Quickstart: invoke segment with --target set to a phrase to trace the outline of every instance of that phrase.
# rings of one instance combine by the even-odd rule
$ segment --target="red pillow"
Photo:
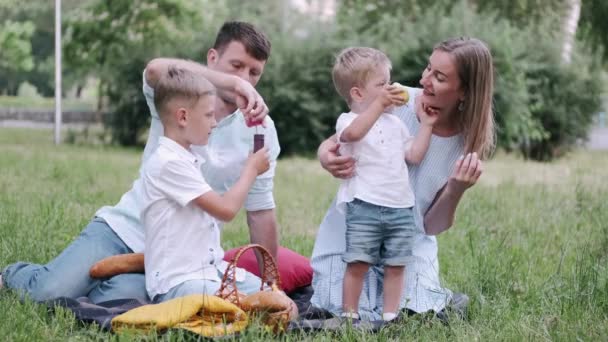
[[[278,252],[278,267],[283,291],[288,294],[301,287],[307,286],[311,284],[313,271],[310,265],[309,259],[287,248],[279,247]],[[254,250],[250,249],[243,254],[238,260],[237,267],[243,268],[249,272],[261,277]],[[224,260],[230,262],[241,247],[225,251]]]

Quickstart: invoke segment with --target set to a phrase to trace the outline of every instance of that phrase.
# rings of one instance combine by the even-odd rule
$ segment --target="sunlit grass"
[[[412,318],[404,325],[387,329],[375,336],[353,332],[341,334],[287,335],[290,340],[446,340],[608,340],[608,153],[579,151],[551,164],[527,162],[510,155],[500,155],[488,163],[481,181],[465,195],[459,207],[455,226],[439,237],[441,278],[450,289],[467,293],[471,298],[469,321],[455,321],[447,327],[424,316]],[[52,144],[52,131],[4,129],[0,133],[0,267],[19,260],[46,262],[63,250],[78,234],[99,207],[116,203],[137,176],[141,151],[133,149],[64,145],[57,147]],[[307,256],[311,253],[317,228],[339,184],[321,169],[317,161],[300,158],[290,158],[279,161],[275,183],[275,192],[282,244]],[[115,335],[98,332],[95,327],[77,324],[69,313],[49,314],[44,306],[18,302],[16,295],[6,291],[0,291],[0,339],[5,340],[67,340],[118,339]],[[247,243],[248,237],[243,213],[224,229],[223,246],[229,248]],[[248,340],[266,340],[259,330],[253,329],[242,337]],[[178,332],[171,332],[163,337],[170,340],[181,340],[188,336]],[[120,340],[138,340],[140,336],[123,336]]]

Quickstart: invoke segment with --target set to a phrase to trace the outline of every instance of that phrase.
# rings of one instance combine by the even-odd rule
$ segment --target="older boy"
[[[267,147],[249,157],[241,171],[240,177],[228,191],[221,195],[213,191],[200,172],[200,167],[207,161],[192,150],[191,145],[205,146],[208,142],[212,129],[216,127],[214,86],[204,78],[185,69],[169,66],[156,85],[155,105],[164,128],[164,136],[160,137],[158,146],[143,166],[142,219],[145,230],[145,248],[146,286],[149,296],[153,301],[158,302],[190,294],[214,294],[221,286],[221,277],[227,266],[220,243],[220,231],[215,219],[230,221],[237,214],[257,176],[269,169]],[[241,279],[237,271],[237,281],[240,290],[245,293],[254,292],[260,288],[260,279],[250,274],[243,274]]]

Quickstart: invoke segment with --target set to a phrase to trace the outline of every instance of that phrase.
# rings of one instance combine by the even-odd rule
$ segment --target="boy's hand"
[[[260,94],[257,91],[250,83],[235,76],[235,85],[234,89],[236,96],[236,103],[238,108],[240,108],[244,115],[248,126],[253,126],[263,124],[265,116],[268,114],[268,108]]]
[[[437,121],[439,116],[439,112],[437,108],[431,107],[427,105],[422,102],[420,96],[417,96],[415,100],[416,110],[417,116],[421,124],[424,125],[433,126]]]
[[[268,170],[270,166],[269,157],[269,151],[267,147],[263,147],[257,152],[250,155],[246,163],[246,167],[250,167],[254,169],[258,175],[262,174]]]
[[[406,103],[405,99],[403,95],[403,89],[396,85],[385,85],[376,99],[376,100],[383,108],[387,108],[391,106],[401,106]]]

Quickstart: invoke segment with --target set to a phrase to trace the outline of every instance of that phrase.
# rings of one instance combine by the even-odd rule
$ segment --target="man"
[[[213,48],[209,50],[207,57],[208,67],[190,61],[167,59],[156,59],[150,62],[144,73],[144,93],[151,111],[152,119],[149,138],[145,148],[142,164],[156,147],[163,129],[154,106],[153,89],[156,82],[170,63],[191,68],[213,83],[221,100],[217,101],[216,114],[218,126],[209,139],[208,151],[203,150],[206,162],[201,170],[215,191],[223,192],[234,183],[234,173],[238,173],[250,149],[245,152],[245,145],[252,145],[254,129],[245,127],[245,115],[251,123],[263,120],[266,146],[270,149],[271,169],[259,176],[251,190],[245,205],[251,241],[266,246],[276,257],[277,243],[277,226],[272,193],[274,169],[279,151],[278,141],[273,123],[266,115],[268,110],[263,100],[254,88],[260,78],[270,51],[270,44],[265,35],[248,23],[238,22],[226,22],[219,31]],[[142,184],[141,179],[136,179],[131,190],[124,194],[118,204],[112,207],[103,207],[75,241],[70,244],[58,257],[45,265],[30,264],[21,262],[7,266],[0,277],[0,288],[3,284],[36,301],[42,301],[62,296],[75,298],[88,295],[93,303],[122,298],[135,298],[148,301],[145,286],[145,277],[141,274],[123,274],[102,280],[89,278],[89,268],[100,260],[113,255],[142,252],[144,247],[144,232],[140,217]],[[221,73],[227,73],[236,77],[226,77]]]
[[[220,92],[216,106],[216,119],[219,125],[212,134],[207,151],[203,149],[197,150],[209,161],[203,168],[203,172],[213,189],[223,193],[237,180],[242,165],[251,150],[255,129],[246,127],[231,94],[224,94]],[[237,76],[254,86],[258,83],[270,54],[270,43],[266,37],[252,25],[240,22],[228,22],[223,25],[218,34],[213,47],[207,53],[207,68]],[[265,141],[270,150],[271,160],[271,169],[259,177],[250,192],[245,207],[247,211],[247,222],[250,229],[250,240],[267,248],[276,260],[278,245],[278,238],[274,199],[272,194],[274,170],[276,166],[276,159],[280,151],[274,123],[267,117],[264,123],[266,127],[258,129],[265,132]],[[155,59],[147,65],[145,77],[146,83],[153,89],[160,76],[166,71],[169,65],[174,65],[201,73],[203,66],[193,62],[175,59]],[[158,139],[157,132],[151,131],[144,158],[152,151]],[[153,116],[153,128],[158,127],[159,119],[147,92],[146,96]]]

